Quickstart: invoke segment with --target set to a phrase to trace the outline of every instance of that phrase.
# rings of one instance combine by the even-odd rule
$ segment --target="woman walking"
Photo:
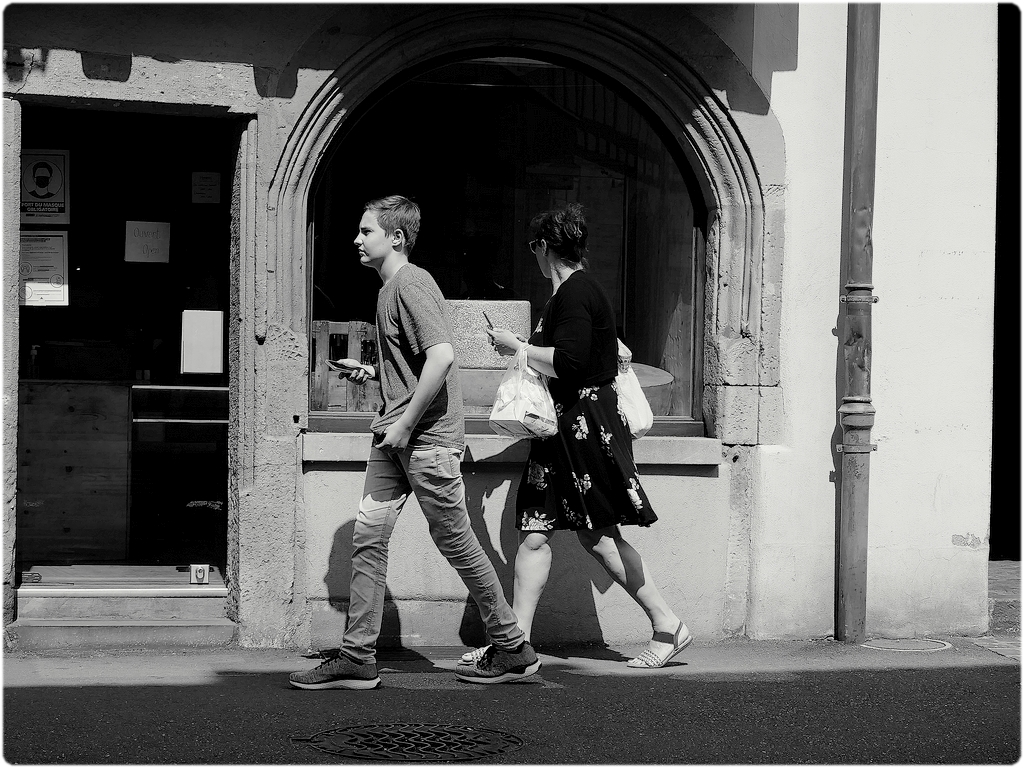
[[[549,385],[558,416],[558,434],[549,438],[532,440],[528,461],[518,490],[516,526],[521,536],[514,567],[514,610],[526,638],[530,638],[535,612],[550,572],[552,552],[549,543],[554,531],[573,530],[582,546],[641,607],[650,620],[654,634],[647,649],[627,664],[635,668],[660,668],[692,642],[691,634],[660,594],[640,554],[621,536],[620,525],[649,526],[658,519],[641,485],[633,458],[631,435],[622,414],[614,381],[617,371],[617,340],[613,307],[597,281],[586,272],[587,228],[582,206],[570,203],[564,210],[542,212],[532,220],[530,248],[543,274],[552,281],[552,293],[536,329],[527,343],[505,328],[487,330],[501,354],[516,354],[525,343],[529,366],[550,377]],[[479,648],[462,658],[469,664],[483,652]]]

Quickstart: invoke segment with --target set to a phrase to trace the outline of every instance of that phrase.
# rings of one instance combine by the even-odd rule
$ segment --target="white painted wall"
[[[660,519],[652,528],[623,527],[623,536],[642,554],[662,594],[698,638],[709,641],[722,638],[723,600],[729,525],[729,465],[700,469],[660,466],[641,467],[644,486]],[[388,579],[389,601],[382,630],[382,644],[393,644],[399,635],[403,645],[472,645],[484,640],[468,631],[464,616],[469,613],[469,629],[479,631],[478,613],[461,579],[434,547],[417,501],[411,497],[400,516],[391,541]],[[337,647],[344,629],[350,571],[351,537],[365,466],[347,462],[332,468],[319,464],[304,473],[304,497],[307,512],[303,569],[311,619],[308,642],[316,648]],[[604,642],[614,644],[641,644],[650,637],[650,622],[628,595],[582,550],[573,532],[560,532],[552,538],[553,566],[535,621],[532,639],[540,643]],[[520,463],[463,463],[468,506],[475,533],[498,572],[507,598],[512,599],[513,564],[519,539],[514,527],[514,495],[523,469]]]
[[[829,475],[833,471],[832,434],[835,418],[836,323],[839,291],[845,94],[846,5],[804,4],[800,6],[798,63],[795,71],[774,73],[772,85],[772,108],[786,138],[786,202],[785,253],[783,262],[780,376],[784,395],[780,445],[758,447],[754,464],[754,501],[751,529],[751,579],[748,633],[752,638],[827,636],[833,629],[835,489]]]
[[[874,633],[901,636],[931,632],[980,632],[987,628],[987,573],[990,479],[995,198],[997,9],[995,5],[882,5],[875,216],[874,283],[881,302],[874,309],[873,397],[877,410],[871,473],[868,579],[868,629]]]
[[[872,394],[877,411],[870,482],[867,630],[871,635],[896,636],[983,631],[987,625],[987,539],[989,508],[992,304],[994,256],[996,6],[886,5],[882,7],[874,241],[874,284],[881,301],[874,308]],[[799,63],[796,71],[774,74],[771,105],[786,135],[786,210],[781,375],[785,397],[781,444],[758,449],[751,540],[751,594],[748,633],[753,637],[828,635],[833,629],[835,490],[829,476],[834,466],[837,339],[830,331],[837,323],[841,236],[846,36],[846,5],[800,5]]]

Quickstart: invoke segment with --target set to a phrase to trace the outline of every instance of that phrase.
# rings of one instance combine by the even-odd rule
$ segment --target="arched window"
[[[569,63],[505,56],[463,59],[430,69],[403,81],[347,118],[317,176],[312,198],[313,261],[309,276],[311,335],[324,354],[314,356],[311,389],[311,415],[374,410],[373,399],[333,382],[315,360],[351,354],[353,341],[343,342],[342,329],[355,341],[373,320],[379,277],[359,263],[353,243],[364,202],[388,194],[406,194],[420,204],[424,221],[411,260],[431,272],[447,299],[522,299],[530,301],[535,322],[551,292],[527,247],[529,221],[535,213],[575,200],[585,205],[590,231],[590,268],[612,300],[620,337],[632,348],[634,361],[657,385],[655,413],[694,421],[693,435],[700,432],[705,206],[691,171],[678,148],[644,106],[622,87]]]

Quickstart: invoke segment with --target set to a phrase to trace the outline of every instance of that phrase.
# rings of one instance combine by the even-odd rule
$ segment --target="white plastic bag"
[[[653,413],[631,364],[632,353],[621,340],[618,340],[618,364],[619,372],[615,379],[615,387],[618,393],[619,409],[625,417],[630,433],[634,439],[640,438],[650,430],[653,425]]]
[[[526,437],[549,437],[557,433],[557,424],[554,403],[547,386],[546,377],[528,366],[525,344],[516,355],[512,358],[499,386],[489,419],[489,424],[495,433],[519,438]]]

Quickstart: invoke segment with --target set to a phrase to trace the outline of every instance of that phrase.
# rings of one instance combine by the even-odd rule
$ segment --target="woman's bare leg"
[[[550,532],[520,531],[520,544],[515,558],[514,575],[513,611],[517,617],[519,626],[525,634],[527,641],[531,638],[532,625],[538,604],[549,577],[552,558],[552,552],[549,544]]]
[[[638,552],[624,538],[616,525],[601,529],[576,531],[583,548],[600,563],[611,577],[625,589],[649,617],[654,631],[674,633],[680,624],[679,619],[660,594],[646,565]],[[649,647],[656,653],[667,652],[671,645],[652,640]],[[683,637],[688,633],[684,630]]]

